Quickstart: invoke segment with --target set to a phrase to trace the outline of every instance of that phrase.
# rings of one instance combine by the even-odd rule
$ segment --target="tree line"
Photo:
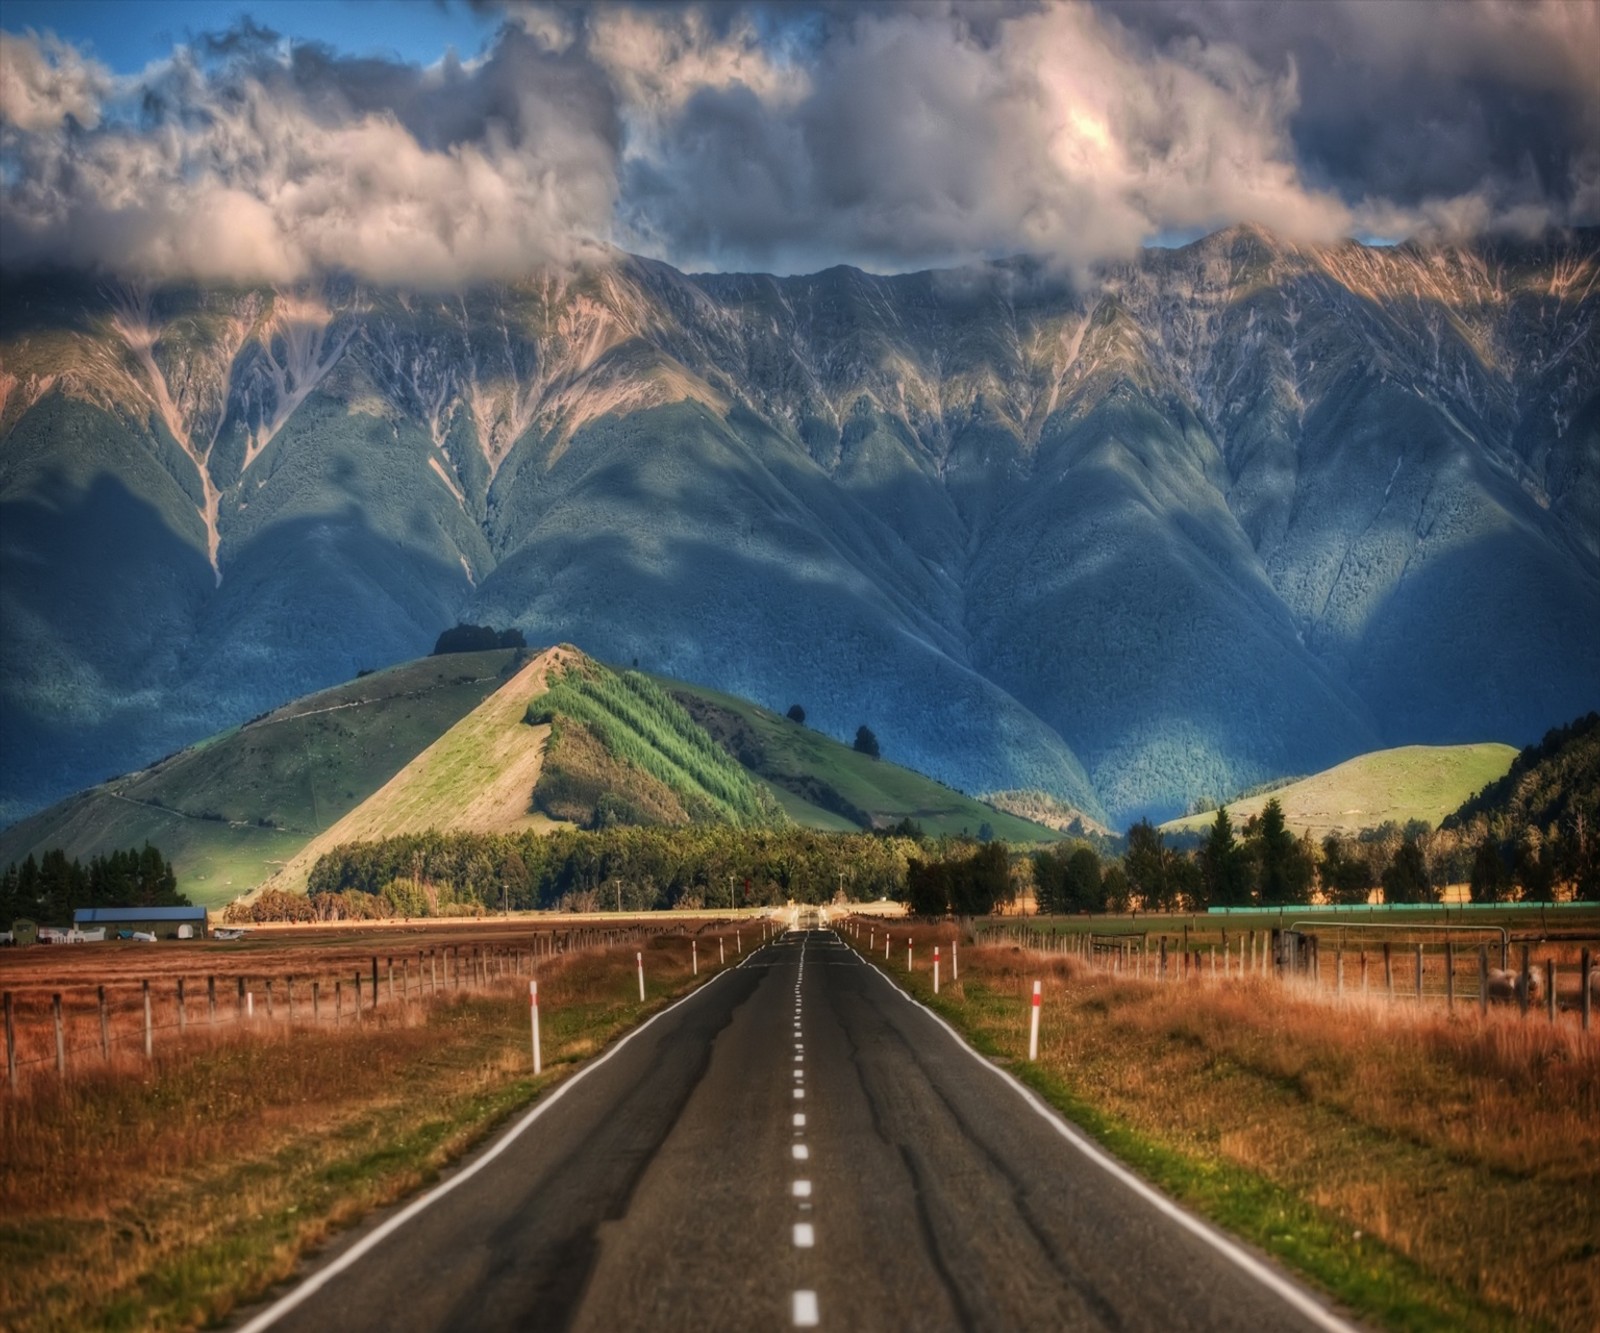
[[[229,909],[231,920],[321,919],[472,914],[509,910],[713,910],[730,907],[829,902],[842,890],[854,899],[902,897],[909,860],[927,854],[923,844],[909,837],[703,825],[675,827],[646,826],[515,834],[423,833],[337,847],[318,859],[308,879],[308,896],[268,895]]]
[[[13,920],[24,917],[43,924],[70,925],[75,909],[91,907],[159,907],[192,905],[186,896],[178,892],[174,869],[159,850],[147,842],[142,849],[134,848],[91,858],[86,865],[78,859],[68,860],[62,848],[49,849],[37,861],[31,853],[21,864],[11,863],[0,876],[0,921],[7,929]]]

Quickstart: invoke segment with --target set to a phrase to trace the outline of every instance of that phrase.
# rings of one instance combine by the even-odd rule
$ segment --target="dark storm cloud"
[[[1587,0],[1411,0],[1390,5],[1363,0],[1328,0],[1315,4],[1279,4],[1248,0],[1106,0],[1102,10],[1161,49],[1194,44],[1233,43],[1265,70],[1295,68],[1301,101],[1289,124],[1296,155],[1307,181],[1328,186],[1354,205],[1371,204],[1375,214],[1392,213],[1399,224],[1458,216],[1465,225],[1595,223],[1600,215],[1600,6]]]

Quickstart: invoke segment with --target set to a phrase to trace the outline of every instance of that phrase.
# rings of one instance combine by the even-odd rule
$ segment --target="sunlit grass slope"
[[[1402,824],[1418,819],[1433,827],[1483,786],[1507,773],[1517,749],[1496,742],[1442,747],[1408,746],[1365,754],[1271,792],[1228,803],[1227,808],[1236,825],[1262,810],[1269,799],[1279,799],[1290,827],[1320,837],[1332,831],[1352,832],[1394,821]],[[1163,829],[1200,831],[1215,821],[1214,812],[1169,821]]]
[[[489,697],[416,756],[369,798],[311,841],[270,882],[270,888],[302,893],[315,861],[333,846],[437,829],[464,832],[509,832],[549,826],[550,821],[531,807],[550,727],[524,723],[528,699],[545,691],[548,673],[581,655],[568,648],[551,648],[532,657]]]
[[[909,817],[931,835],[975,835],[988,823],[995,838],[1018,843],[1055,841],[1060,835],[1045,827],[998,810],[913,771],[880,759],[873,759],[836,740],[739,698],[691,684],[661,679],[659,683],[683,703],[693,717],[747,769],[768,785],[791,819],[804,826],[840,831],[889,826]]]
[[[58,846],[80,859],[151,841],[174,862],[181,890],[203,906],[225,902],[277,870],[311,839],[350,812],[502,684],[513,653],[496,651],[421,659],[377,672],[298,700],[126,776],[101,784],[0,832],[0,866]]]
[[[574,660],[550,678],[550,688],[528,706],[527,721],[554,729],[536,797],[542,809],[555,816],[583,824],[721,822],[743,827],[788,823],[774,798],[665,691],[640,672],[617,672],[589,659]]]

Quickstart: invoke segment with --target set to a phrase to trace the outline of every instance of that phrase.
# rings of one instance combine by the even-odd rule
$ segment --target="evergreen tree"
[[[1382,878],[1385,901],[1389,903],[1418,903],[1438,901],[1440,895],[1431,883],[1421,849],[1416,840],[1408,839],[1403,842]]]
[[[1168,855],[1163,835],[1145,818],[1130,829],[1127,836],[1127,851],[1124,858],[1124,868],[1130,892],[1139,898],[1145,909],[1167,910],[1172,904],[1172,889],[1168,880]]]
[[[1267,802],[1258,821],[1253,821],[1259,869],[1259,894],[1263,906],[1309,902],[1311,880],[1313,868],[1305,851],[1288,829],[1280,802],[1273,797]]]
[[[1067,860],[1064,879],[1067,899],[1073,910],[1100,912],[1105,911],[1105,900],[1099,856],[1090,847],[1078,847]]]
[[[1323,840],[1320,873],[1323,891],[1331,902],[1355,904],[1365,902],[1374,886],[1369,865],[1364,856],[1347,848],[1337,834],[1330,834]]]
[[[1248,887],[1246,872],[1227,809],[1221,806],[1200,855],[1200,866],[1204,899],[1208,904],[1218,906],[1238,906],[1248,903]]]
[[[863,723],[858,729],[853,745],[856,751],[875,759],[880,758],[880,749],[878,741],[874,733]]]
[[[1495,903],[1507,900],[1510,896],[1511,880],[1508,868],[1496,842],[1486,833],[1478,845],[1474,855],[1469,882],[1469,892],[1472,902]]]
[[[786,716],[792,721],[800,725],[804,725],[806,718],[806,713],[803,707],[798,703],[791,705],[787,712]]]

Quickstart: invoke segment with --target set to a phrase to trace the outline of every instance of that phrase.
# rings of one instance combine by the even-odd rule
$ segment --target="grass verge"
[[[935,932],[919,930],[919,970],[906,977],[901,929],[891,963],[870,960],[951,1022],[979,1051],[1006,1066],[1125,1163],[1174,1198],[1298,1272],[1362,1319],[1396,1329],[1594,1328],[1600,1320],[1600,1059],[1575,1032],[1505,1016],[1396,1015],[1379,1006],[1333,1005],[1286,996],[1268,981],[1213,986],[1142,983],[1088,973],[1067,960],[1006,948],[962,948],[960,982],[933,998],[927,964]],[[1045,983],[1039,1060],[1027,1064],[1027,993],[1035,976]]]
[[[478,994],[378,1011],[361,1027],[334,1032],[300,1029],[178,1053],[137,1074],[113,1071],[42,1086],[0,1104],[0,1327],[19,1332],[76,1328],[184,1328],[212,1323],[291,1274],[300,1257],[370,1211],[415,1192],[514,1114],[636,1023],[715,974],[714,951],[703,949],[700,978],[691,976],[689,937],[663,937],[645,946],[651,1000],[638,1003],[632,946],[542,961],[539,972],[546,1073],[536,1081],[528,1073],[526,980],[512,977]]]

